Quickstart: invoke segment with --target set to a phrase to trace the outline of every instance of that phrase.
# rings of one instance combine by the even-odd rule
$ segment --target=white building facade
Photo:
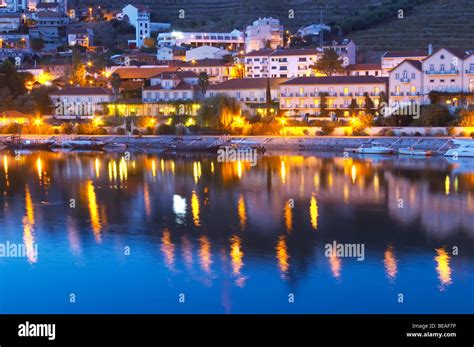
[[[283,27],[278,19],[276,19],[269,17],[271,18],[259,18],[258,20],[254,21],[252,25],[247,26],[245,36],[245,52],[248,53],[255,51],[266,49],[272,49],[274,50],[283,45]]]

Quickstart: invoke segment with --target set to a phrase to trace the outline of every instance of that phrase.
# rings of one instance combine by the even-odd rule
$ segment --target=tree
[[[14,99],[12,106],[13,109],[17,111],[22,112],[26,114],[32,114],[36,111],[37,105],[34,99],[31,95],[27,94],[24,94]]]
[[[10,90],[6,87],[4,87],[0,89],[0,101],[1,99],[0,107],[0,112],[7,111],[5,110],[10,110],[12,107],[13,99]]]
[[[267,78],[266,97],[266,115],[269,116],[271,112],[270,111],[272,107],[272,101],[271,91],[270,80],[271,79]]]
[[[120,75],[117,73],[113,73],[110,77],[110,84],[115,95],[118,95],[120,90],[121,84],[122,83]]]
[[[36,110],[42,115],[52,114],[52,104],[49,95],[58,89],[54,86],[40,86],[40,87],[33,89],[30,94],[34,101],[36,105]]]
[[[6,59],[0,67],[0,88],[7,88],[10,92],[13,97],[16,97],[23,94],[27,92],[26,83],[33,80],[32,74],[28,73],[19,73],[16,68],[10,60]]]
[[[218,95],[211,98],[206,99],[201,106],[198,113],[198,124],[203,127],[208,127],[216,129],[229,129],[237,116],[238,118],[241,113],[240,103],[237,99],[224,95]]]
[[[209,86],[209,77],[207,73],[205,72],[201,72],[198,77],[198,87],[200,88],[202,95],[203,99]]]
[[[415,125],[424,126],[447,126],[453,119],[449,112],[448,108],[442,105],[438,105],[423,105],[421,108],[421,113],[420,118],[414,121]]]
[[[375,111],[374,108],[374,103],[367,92],[365,93],[364,94],[364,101],[365,113],[368,114],[373,115]]]
[[[86,68],[85,66],[82,62],[81,55],[80,51],[74,47],[72,57],[72,64],[71,77],[70,79],[74,85],[78,85],[83,86],[86,84]]]
[[[36,52],[41,52],[44,48],[45,44],[43,39],[41,38],[34,38],[30,40],[30,47]]]
[[[352,98],[351,102],[349,106],[350,114],[351,117],[355,117],[356,113],[357,110],[359,106],[358,105],[356,99]]]
[[[327,115],[327,103],[326,99],[327,97],[327,93],[325,92],[320,92],[319,94],[320,100],[320,104],[319,102],[320,108],[320,116],[322,117],[326,117]]]
[[[460,114],[459,125],[459,126],[464,127],[474,127],[474,110],[461,110]]]
[[[344,71],[343,62],[340,56],[332,49],[328,49],[323,52],[323,54],[320,59],[313,65],[310,67],[317,72],[322,73],[327,76],[331,76],[336,73],[341,73]]]

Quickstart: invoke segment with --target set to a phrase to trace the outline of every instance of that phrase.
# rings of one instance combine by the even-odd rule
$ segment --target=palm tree
[[[110,78],[110,84],[115,95],[118,95],[120,90],[121,84],[122,82],[119,74],[117,73],[113,73]]]
[[[207,73],[205,72],[201,72],[198,77],[198,86],[200,89],[202,94],[202,98],[204,98],[207,90],[209,86],[209,77]]]

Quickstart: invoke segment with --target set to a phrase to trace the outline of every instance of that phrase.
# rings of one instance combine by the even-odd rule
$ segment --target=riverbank
[[[414,146],[420,149],[437,151],[441,149],[447,149],[450,144],[451,137],[371,137],[367,136],[363,137],[332,136],[316,137],[302,137],[260,136],[229,136],[228,139],[235,143],[245,146],[262,146],[269,150],[283,150],[296,151],[303,150],[326,151],[342,151],[347,148],[355,148],[360,146],[365,143],[375,141],[384,146],[389,146],[395,149]],[[166,148],[177,136],[168,135],[154,136],[113,136],[109,135],[99,136],[83,135],[85,136],[76,136],[82,138],[96,138],[106,142],[125,145],[132,150]],[[198,143],[203,146],[211,145],[222,142],[223,138],[219,136],[191,136],[181,136],[183,146]],[[24,135],[23,138],[38,139],[50,139],[54,136],[48,135]],[[63,135],[55,135],[54,138],[70,138],[69,136]],[[8,136],[1,136],[0,141],[3,141]]]

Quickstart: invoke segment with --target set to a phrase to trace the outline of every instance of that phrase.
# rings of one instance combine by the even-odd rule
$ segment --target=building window
[[[445,66],[446,65],[442,64],[440,66],[440,71],[443,72],[445,71]]]
[[[398,80],[400,79],[400,76],[398,72],[395,76],[395,79]]]
[[[434,71],[434,64],[430,64],[429,69],[430,71]]]
[[[408,79],[408,72],[406,71],[403,72],[403,77],[404,79]]]
[[[414,73],[411,74],[411,79],[416,79],[416,74]]]

